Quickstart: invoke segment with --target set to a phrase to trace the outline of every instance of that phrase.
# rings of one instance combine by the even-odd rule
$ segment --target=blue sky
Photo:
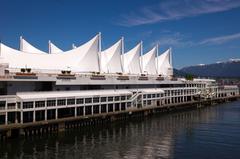
[[[203,63],[204,64],[227,60],[231,58],[240,58],[240,0],[141,0],[80,0],[19,0],[0,0],[0,38],[3,43],[15,48],[19,48],[19,36],[22,36],[32,44],[42,50],[47,51],[48,46],[47,42],[50,40],[59,47],[64,50],[70,50],[72,43],[80,45],[87,41],[99,32],[102,32],[102,49],[107,48],[123,36],[125,37],[125,49],[126,51],[136,45],[139,41],[143,40],[144,47],[144,51],[148,50],[156,44],[160,44],[160,53],[172,46],[173,54],[173,61],[176,68]]]

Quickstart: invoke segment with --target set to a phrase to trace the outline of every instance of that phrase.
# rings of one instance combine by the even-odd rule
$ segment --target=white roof
[[[23,100],[38,99],[55,98],[63,98],[76,97],[80,97],[97,96],[112,96],[128,94],[132,94],[132,92],[128,90],[88,90],[86,91],[65,91],[47,92],[18,92],[16,95]]]
[[[167,76],[172,76],[173,74],[173,67],[171,63],[171,49],[168,49],[168,50],[164,52],[164,53],[159,56],[156,57],[157,73],[164,76],[169,77]]]
[[[7,63],[9,64],[9,68],[23,68],[28,67],[34,69],[40,69],[45,70],[43,69],[52,70],[62,70],[69,69],[73,71],[80,72],[98,72],[99,70],[99,63],[98,59],[99,47],[99,35],[96,35],[96,36],[86,43],[75,49],[61,53],[62,54],[37,54],[22,52],[9,47],[1,43],[0,45],[1,45],[0,63]]]
[[[121,58],[122,46],[123,41],[122,40],[122,39],[121,39],[113,45],[107,49],[101,52],[101,72],[108,73],[124,72],[122,70]]]
[[[55,45],[50,41],[49,42],[49,54],[60,53],[64,51],[62,50]]]
[[[147,74],[156,75],[156,69],[155,56],[157,52],[157,47],[155,47],[148,52],[141,56],[140,58],[142,62],[142,73],[148,72],[147,73]]]
[[[28,42],[24,39],[21,37],[20,38],[20,51],[28,53],[42,54],[46,54],[46,52],[40,50],[35,47]]]
[[[140,61],[141,46],[142,44],[140,43],[132,49],[126,53],[125,53],[121,56],[123,56],[123,65],[124,71],[125,73],[134,74],[141,74]]]

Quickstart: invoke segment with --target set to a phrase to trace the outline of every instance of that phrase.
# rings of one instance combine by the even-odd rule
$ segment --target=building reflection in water
[[[190,138],[194,133],[193,128],[202,122],[207,123],[213,119],[221,118],[222,114],[215,108],[205,108],[205,109],[174,113],[164,115],[160,114],[153,117],[149,117],[140,120],[134,119],[130,122],[117,122],[103,126],[96,126],[92,128],[85,128],[81,130],[73,130],[53,135],[11,140],[1,144],[0,151],[0,158],[69,158],[126,158],[130,159],[147,158],[149,159],[154,158],[173,158],[176,138],[177,139],[180,134],[185,134]]]

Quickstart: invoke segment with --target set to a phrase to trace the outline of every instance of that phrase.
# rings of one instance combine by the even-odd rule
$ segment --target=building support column
[[[85,116],[85,110],[86,106],[83,106],[83,116]]]
[[[77,107],[75,107],[75,109],[74,116],[77,117]]]
[[[5,125],[9,124],[8,123],[8,112],[6,110],[5,115]]]
[[[45,109],[45,115],[44,118],[45,116],[45,121],[47,121],[47,109]]]
[[[33,122],[37,121],[36,120],[36,111],[34,109],[33,114]]]
[[[58,109],[55,109],[55,118],[57,121],[58,117]]]

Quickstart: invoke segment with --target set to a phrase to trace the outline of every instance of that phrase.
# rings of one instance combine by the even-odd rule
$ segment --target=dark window
[[[85,103],[92,103],[92,98],[85,98]]]
[[[115,103],[115,111],[119,111],[120,109],[120,104],[119,103]]]
[[[99,114],[99,105],[94,105],[93,108],[93,113],[95,114]]]
[[[33,102],[23,102],[23,109],[33,108]]]
[[[121,96],[121,100],[126,100],[126,96]]]
[[[83,98],[80,98],[76,100],[76,103],[79,104],[83,104]]]
[[[113,104],[108,104],[108,112],[113,112]]]
[[[58,100],[57,101],[57,105],[60,106],[66,105],[66,100],[64,99],[60,99]]]
[[[113,97],[108,97],[108,101],[113,101]]]
[[[41,107],[45,107],[45,101],[36,101],[35,104],[36,109],[37,108]]]
[[[148,93],[147,98],[151,98],[151,94],[149,94]]]
[[[119,96],[115,96],[114,98],[116,99],[113,100],[118,101],[119,101],[120,97],[119,99]]]
[[[131,107],[131,102],[127,102],[127,107]]]
[[[94,97],[93,99],[93,103],[99,103],[99,97]]]
[[[152,98],[155,98],[157,96],[154,94],[152,94]]]
[[[47,106],[49,107],[57,105],[56,104],[56,100],[47,100]]]
[[[126,103],[121,103],[121,110],[126,110]]]
[[[106,102],[106,97],[101,97],[101,102]]]
[[[5,108],[6,101],[0,101],[0,110],[2,109],[6,109]]]
[[[101,113],[106,113],[106,104],[102,104],[104,105],[101,105]]]
[[[73,98],[69,99],[67,99],[67,105],[75,105],[75,99]]]

